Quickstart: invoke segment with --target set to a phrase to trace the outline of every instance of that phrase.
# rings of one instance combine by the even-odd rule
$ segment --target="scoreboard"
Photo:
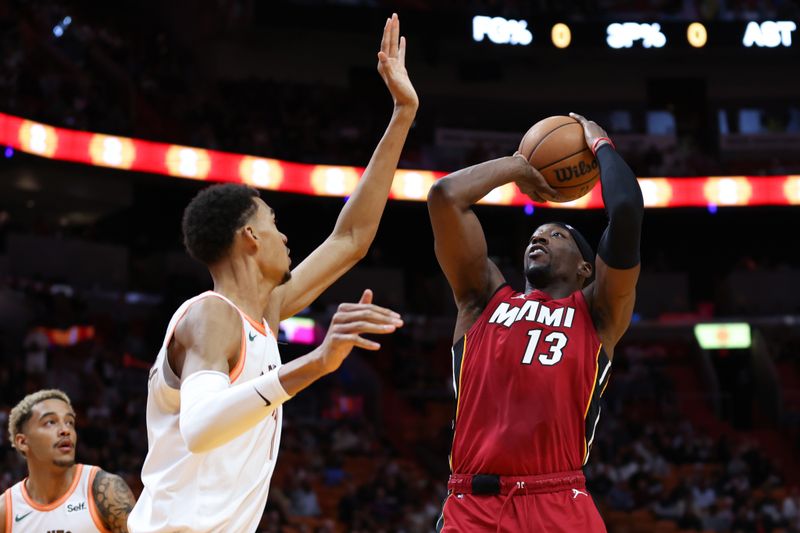
[[[525,47],[530,46],[563,49],[571,47],[605,47],[613,50],[638,49],[702,48],[713,47],[768,49],[799,49],[796,36],[797,20],[776,20],[725,22],[644,22],[618,21],[605,24],[531,21],[477,15],[472,18],[471,38],[474,42]]]

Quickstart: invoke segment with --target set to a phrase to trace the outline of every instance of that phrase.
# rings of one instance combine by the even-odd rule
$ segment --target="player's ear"
[[[19,451],[25,456],[27,456],[27,452],[29,447],[26,436],[22,433],[18,433],[14,435],[14,440],[15,448]]]
[[[593,269],[592,264],[586,261],[582,261],[579,265],[578,272],[579,276],[587,280],[591,278],[593,273]]]
[[[241,232],[244,239],[249,243],[254,243],[258,241],[258,237],[255,231],[252,226],[248,225],[242,228]]]
[[[237,240],[241,243],[242,249],[246,251],[247,254],[255,253],[259,245],[259,240],[255,229],[250,225],[244,226],[237,232],[238,236]]]

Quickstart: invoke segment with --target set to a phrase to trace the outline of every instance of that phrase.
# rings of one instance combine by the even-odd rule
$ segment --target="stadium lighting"
[[[309,195],[346,197],[352,193],[364,171],[363,167],[316,165],[149,141],[57,127],[32,121],[21,117],[0,113],[0,146],[5,147],[5,157],[13,156],[17,151],[51,159],[198,180],[246,183],[264,189]],[[710,204],[721,206],[800,205],[800,175],[746,176],[639,177],[646,208],[699,207],[707,209]],[[389,197],[398,200],[424,201],[431,184],[448,173],[440,170],[404,170],[397,171]],[[484,204],[525,206],[532,203],[537,208],[549,204],[533,202],[511,183],[494,190],[478,203]],[[586,195],[570,202],[548,205],[565,209],[599,209],[603,207],[601,189],[597,186]]]
[[[561,49],[567,48],[571,43],[571,31],[568,25],[561,23],[557,23],[552,27],[551,34],[551,39],[554,46]]]
[[[66,30],[72,22],[72,18],[70,16],[66,16],[57,24],[53,28],[52,32],[55,37],[59,38],[63,36]]]
[[[751,347],[751,329],[749,324],[745,323],[730,323],[724,324],[721,323],[717,324],[699,324],[695,325],[694,330],[695,336],[702,349],[746,349]]]
[[[690,45],[696,48],[701,48],[706,45],[708,37],[707,31],[704,25],[699,22],[692,22],[687,29],[687,39]]]

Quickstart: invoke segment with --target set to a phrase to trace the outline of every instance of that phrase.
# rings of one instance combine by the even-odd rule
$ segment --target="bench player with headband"
[[[520,154],[482,163],[456,172],[438,181],[429,192],[428,205],[434,233],[436,256],[452,288],[458,309],[453,346],[453,381],[457,400],[448,495],[436,530],[448,532],[508,531],[587,532],[606,531],[602,520],[587,490],[581,469],[587,462],[600,412],[599,399],[608,383],[614,347],[630,324],[639,270],[639,247],[644,200],[634,174],[620,156],[602,128],[580,116],[572,115],[583,127],[587,145],[592,148],[600,164],[603,197],[609,220],[595,256],[585,238],[574,227],[554,221],[535,228],[524,255],[525,291],[517,292],[508,286],[497,266],[488,259],[484,232],[471,206],[495,188],[516,181],[525,191],[557,201],[557,194]]]
[[[394,114],[358,185],[341,211],[332,234],[291,272],[287,238],[277,229],[275,215],[254,189],[241,185],[217,185],[201,191],[186,208],[183,219],[184,241],[189,252],[208,266],[215,288],[185,302],[174,314],[149,378],[146,416],[149,448],[142,472],[144,489],[127,522],[132,533],[177,532],[253,532],[257,528],[267,500],[269,484],[277,460],[281,434],[282,404],[314,381],[337,369],[354,347],[377,351],[379,344],[359,336],[364,333],[387,334],[403,324],[398,314],[372,304],[372,293],[367,289],[358,304],[341,304],[322,343],[315,351],[282,365],[276,339],[280,321],[305,308],[367,253],[378,227],[404,143],[419,104],[404,65],[405,39],[399,37],[399,20],[395,14],[385,24],[378,69],[394,100]]]
[[[8,428],[11,445],[26,459],[29,476],[8,489],[0,498],[0,533],[13,533],[61,531],[79,533],[102,532],[127,533],[126,521],[135,501],[133,494],[123,479],[95,466],[76,464],[75,455],[77,440],[75,425],[76,416],[68,396],[60,390],[50,389],[28,394],[10,411]]]

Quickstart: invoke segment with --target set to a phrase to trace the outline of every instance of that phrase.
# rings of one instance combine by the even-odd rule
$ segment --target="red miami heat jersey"
[[[504,285],[493,296],[479,318],[453,348],[453,383],[457,401],[451,464],[453,474],[490,474],[514,476],[535,475],[578,470],[587,462],[600,412],[599,400],[609,380],[610,362],[604,353],[582,292],[578,291],[565,298],[555,300],[537,289],[526,296]]]

